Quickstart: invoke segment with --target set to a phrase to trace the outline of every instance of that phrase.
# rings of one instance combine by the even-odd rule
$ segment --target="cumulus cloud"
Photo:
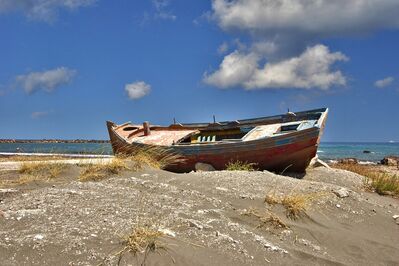
[[[394,80],[394,78],[392,77],[386,77],[386,78],[379,80],[377,80],[374,84],[375,86],[379,88],[383,88],[388,86],[391,85]]]
[[[205,73],[204,80],[208,84],[223,88],[241,86],[247,89],[288,88],[299,88],[304,89],[317,88],[325,90],[333,86],[346,84],[346,78],[342,72],[333,68],[337,61],[348,61],[347,57],[339,52],[330,52],[329,48],[319,42],[324,38],[354,35],[372,32],[380,29],[399,28],[399,1],[393,0],[356,0],[352,1],[342,0],[248,0],[212,0],[212,6],[211,21],[215,21],[221,29],[233,35],[250,37],[244,42],[236,41],[236,51],[225,56],[220,65],[218,70],[212,73]]]
[[[342,73],[338,70],[332,70],[332,65],[339,61],[345,61],[349,59],[340,52],[331,53],[325,45],[316,45],[306,49],[301,55],[277,62],[268,62],[263,67],[259,67],[259,63],[263,56],[252,52],[246,54],[238,51],[235,51],[225,57],[218,70],[210,74],[205,74],[204,81],[208,84],[222,88],[241,86],[248,90],[271,88],[299,88],[304,89],[319,88],[325,90],[335,85],[346,85],[346,79]]]
[[[399,11],[399,1],[395,0],[380,0],[376,1],[368,0],[355,0],[351,1],[345,0],[250,0],[213,0],[212,5],[214,18],[223,29],[228,30],[232,30],[236,29],[245,31],[249,30],[255,33],[275,33],[294,32],[307,35],[328,35],[328,36],[358,32],[361,33],[383,28],[395,28],[399,27],[399,18],[397,15]]]
[[[27,74],[17,76],[16,79],[17,86],[22,87],[26,93],[31,94],[39,90],[43,90],[49,92],[51,92],[57,88],[63,85],[70,83],[73,79],[77,72],[76,70],[69,69],[65,67],[60,67],[58,68],[41,72],[31,72]]]
[[[61,9],[74,10],[83,7],[91,5],[98,0],[0,0],[0,13],[4,13],[8,12],[19,11],[23,12],[30,19],[50,22],[57,18],[57,14]]]
[[[125,90],[127,93],[129,98],[135,100],[143,97],[150,93],[151,89],[151,86],[143,81],[138,81],[133,83],[127,84],[125,86]]]

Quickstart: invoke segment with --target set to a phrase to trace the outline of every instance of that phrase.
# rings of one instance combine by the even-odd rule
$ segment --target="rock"
[[[34,240],[36,240],[36,241],[44,239],[44,236],[40,234],[38,234],[34,236]]]
[[[330,166],[328,166],[328,164],[318,158],[317,154],[315,157],[313,157],[309,164],[309,167],[313,168],[322,167],[330,168]]]
[[[368,154],[372,152],[368,150],[364,150],[363,153]]]
[[[391,217],[395,220],[399,220],[399,215],[394,215]]]
[[[190,227],[194,227],[200,230],[204,229],[203,228],[203,225],[198,222],[199,221],[190,220],[189,223]]]
[[[210,164],[198,162],[195,165],[195,170],[198,171],[215,171],[215,168]]]
[[[342,188],[337,189],[333,190],[333,193],[340,198],[344,198],[349,196],[349,192],[351,192],[347,189],[342,187]]]
[[[339,160],[338,159],[338,163],[345,164],[358,164],[358,160],[355,158],[344,158]]]
[[[162,228],[158,230],[160,232],[164,234],[165,235],[172,237],[176,237],[176,233],[168,229],[164,229]]]
[[[385,158],[381,160],[381,164],[383,165],[392,166],[398,166],[399,157],[395,156],[386,156],[388,157],[383,157]]]

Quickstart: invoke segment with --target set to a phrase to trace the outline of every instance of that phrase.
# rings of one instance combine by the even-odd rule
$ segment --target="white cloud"
[[[50,113],[49,112],[37,111],[35,113],[34,111],[31,115],[31,118],[34,119],[38,119],[42,117],[46,116]]]
[[[212,0],[213,16],[221,27],[226,30],[233,30],[235,29],[247,31],[269,33],[293,33],[307,35],[328,35],[328,36],[358,32],[366,32],[383,28],[395,28],[399,27],[399,1],[395,0],[327,0],[253,0],[249,1],[245,0]]]
[[[49,22],[53,21],[57,16],[58,10],[63,9],[72,10],[91,5],[98,0],[0,0],[0,13],[10,12],[15,11],[21,11],[29,18],[35,20],[39,20]]]
[[[229,46],[227,42],[223,42],[218,48],[217,50],[218,54],[223,55],[221,54],[225,54],[228,50],[229,48]]]
[[[238,40],[236,51],[225,56],[218,70],[210,74],[205,72],[204,82],[222,88],[241,86],[248,90],[255,89],[280,88],[322,89],[326,90],[333,86],[346,84],[346,79],[341,71],[333,69],[334,64],[339,61],[345,61],[349,59],[340,52],[330,52],[329,48],[320,44],[319,40],[327,37],[353,35],[371,32],[378,29],[399,28],[399,0],[380,0],[376,2],[371,0],[276,0],[212,0],[212,18],[224,31],[239,35],[245,34],[250,37],[244,44]]]
[[[256,71],[258,66],[257,63],[259,59],[257,55],[253,53],[247,54],[242,53],[238,51],[235,51],[230,54],[224,57],[224,59],[220,65],[218,70],[209,75],[206,72],[204,78],[205,83],[221,88],[225,88],[232,87],[244,84],[246,81],[250,80]]]
[[[388,86],[391,85],[394,80],[394,78],[392,77],[386,77],[386,78],[379,80],[377,80],[374,84],[375,86],[379,88],[383,88]]]
[[[169,20],[176,20],[177,16],[172,13],[172,12],[166,9],[170,6],[170,1],[168,0],[153,0],[152,2],[154,6],[155,10],[156,8],[155,18]]]
[[[340,71],[334,71],[330,68],[335,62],[349,60],[346,56],[339,52],[331,53],[327,47],[323,45],[317,45],[307,48],[301,55],[277,62],[268,62],[260,69],[258,65],[263,56],[254,52],[246,53],[236,51],[226,56],[220,66],[219,69],[211,74],[205,74],[204,81],[208,84],[222,88],[241,86],[248,90],[258,89],[279,88],[298,88],[305,89],[318,88],[326,90],[332,86],[346,84],[346,79]]]
[[[125,86],[125,90],[127,93],[129,98],[135,100],[143,97],[150,93],[151,89],[151,86],[143,81],[138,81],[133,83],[127,84]]]
[[[16,77],[16,81],[17,85],[23,88],[27,94],[31,94],[39,90],[44,90],[48,92],[51,92],[58,87],[70,83],[77,72],[76,70],[69,69],[65,67],[60,67],[58,68],[41,72],[32,72],[24,75],[20,75]]]

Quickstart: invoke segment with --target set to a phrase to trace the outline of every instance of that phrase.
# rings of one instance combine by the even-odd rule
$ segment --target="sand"
[[[72,164],[56,179],[0,189],[0,265],[117,265],[119,258],[115,254],[122,249],[121,236],[125,235],[134,227],[146,225],[159,229],[165,234],[159,240],[165,248],[148,254],[144,265],[359,265],[399,265],[399,220],[392,217],[399,214],[399,200],[363,190],[363,177],[343,170],[322,168],[310,169],[301,180],[268,172],[233,172],[225,171],[178,174],[152,169],[137,172],[127,171],[98,182],[77,182],[80,167]],[[305,214],[295,220],[289,219],[282,204],[271,205],[264,202],[266,194],[278,196],[311,193],[318,195]],[[276,227],[270,223],[263,223],[254,213],[261,214],[273,212],[287,227]],[[144,259],[143,254],[126,254],[121,258],[120,265],[140,265]],[[0,180],[17,178],[19,174],[16,170],[0,171]]]

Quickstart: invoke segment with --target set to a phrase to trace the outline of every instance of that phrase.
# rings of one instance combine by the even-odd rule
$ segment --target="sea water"
[[[394,155],[399,156],[399,143],[350,143],[328,142],[322,142],[318,149],[318,155],[320,159],[328,161],[335,160],[341,158],[356,158],[362,161],[377,162],[389,155]],[[107,155],[112,154],[112,149],[110,143],[0,143],[0,153],[5,152],[12,153],[16,152],[31,153],[50,153],[73,154],[100,154]],[[365,151],[369,151],[366,154]]]
[[[69,154],[100,154],[107,155],[112,154],[112,146],[108,143],[0,143],[0,153],[3,152],[12,153],[16,152],[27,153],[46,153]]]
[[[351,143],[329,142],[322,142],[319,147],[318,151],[318,155],[320,159],[328,161],[331,160],[335,160],[341,158],[355,158],[362,161],[377,162],[384,158],[385,156],[392,155],[399,156],[399,143]]]

